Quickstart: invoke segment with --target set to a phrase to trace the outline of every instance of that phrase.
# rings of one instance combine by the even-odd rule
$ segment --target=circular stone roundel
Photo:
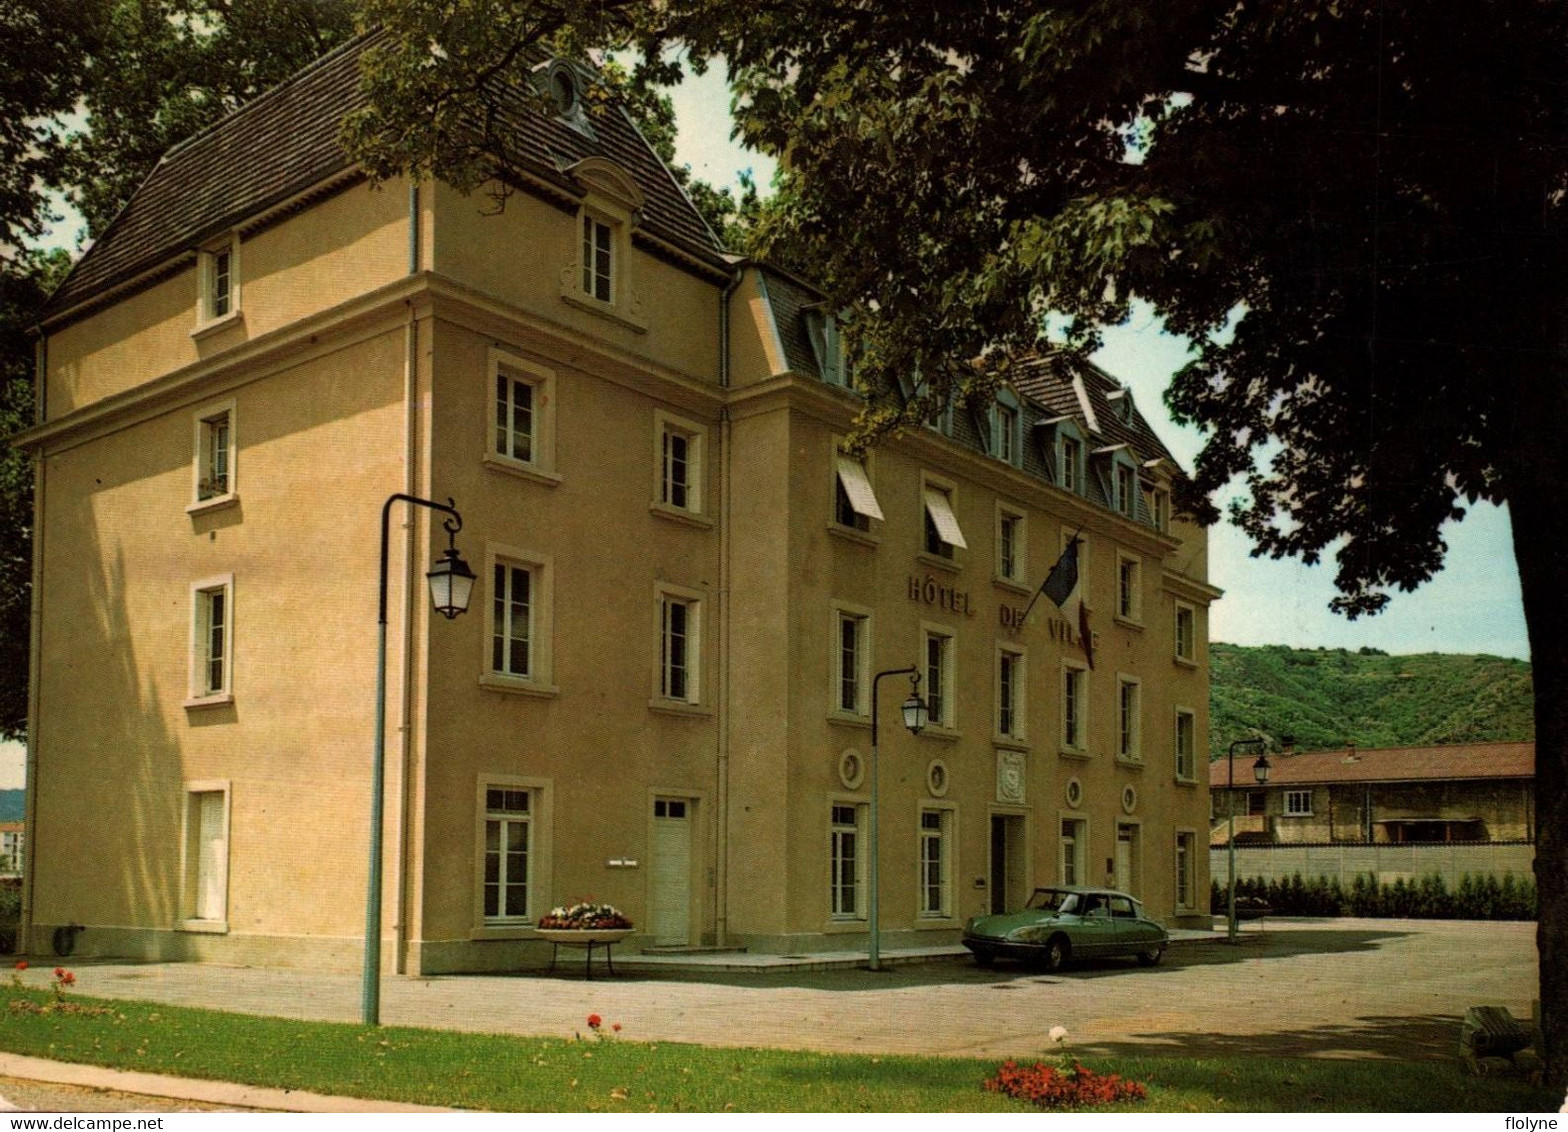
[[[1121,801],[1122,807],[1126,813],[1131,814],[1135,811],[1137,804],[1137,793],[1135,787],[1129,784],[1123,787]]]
[[[935,797],[944,797],[948,791],[949,781],[948,771],[942,759],[933,759],[929,765],[927,771],[927,784],[930,794]]]
[[[1083,797],[1083,789],[1080,781],[1075,777],[1068,780],[1065,787],[1065,798],[1068,805],[1074,809],[1081,805]]]
[[[865,763],[859,752],[851,748],[843,751],[839,757],[838,766],[838,772],[841,782],[846,789],[858,789],[864,779]]]

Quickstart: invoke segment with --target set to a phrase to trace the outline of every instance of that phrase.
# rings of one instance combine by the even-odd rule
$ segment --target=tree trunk
[[[1533,666],[1536,764],[1536,839],[1535,874],[1538,898],[1539,992],[1547,1083],[1568,1090],[1568,602],[1563,591],[1568,584],[1568,503],[1564,497],[1568,461],[1563,458],[1560,423],[1568,410],[1568,399],[1561,384],[1548,380],[1536,404],[1524,397],[1520,418],[1515,467],[1527,467],[1508,484],[1509,506]]]

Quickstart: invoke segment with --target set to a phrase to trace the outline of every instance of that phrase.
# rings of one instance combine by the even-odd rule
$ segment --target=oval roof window
[[[549,85],[550,93],[558,113],[564,116],[570,114],[576,106],[578,95],[576,79],[569,67],[563,65],[553,69],[550,74]]]

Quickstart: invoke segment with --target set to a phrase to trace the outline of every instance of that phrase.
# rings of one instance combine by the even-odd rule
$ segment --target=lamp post
[[[868,967],[874,971],[880,970],[879,874],[879,804],[878,751],[878,684],[886,676],[909,675],[911,680],[911,693],[901,706],[904,724],[912,734],[918,735],[928,721],[929,709],[918,693],[920,677],[916,668],[912,666],[878,672],[873,679],[871,703],[871,800],[869,830],[870,848],[869,873],[869,940]]]
[[[1235,943],[1238,935],[1235,900],[1234,789],[1234,760],[1238,749],[1252,747],[1259,749],[1259,757],[1253,765],[1254,779],[1260,784],[1266,783],[1271,768],[1266,753],[1266,740],[1260,736],[1238,740],[1230,745],[1227,763],[1228,833],[1227,837],[1228,867],[1227,942]]]
[[[375,732],[372,778],[370,844],[362,989],[362,1020],[365,1025],[378,1025],[381,928],[384,795],[386,662],[389,519],[393,504],[401,501],[447,514],[442,524],[449,537],[449,547],[427,574],[433,607],[449,621],[467,610],[476,577],[455,549],[455,534],[462,528],[462,519],[451,498],[444,504],[397,492],[388,498],[382,509],[381,526],[378,621],[378,651],[375,708]]]

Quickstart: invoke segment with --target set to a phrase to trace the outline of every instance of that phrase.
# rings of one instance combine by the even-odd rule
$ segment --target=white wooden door
[[[199,919],[219,920],[226,917],[226,874],[227,852],[223,793],[212,791],[199,795],[197,856],[198,860],[195,916]]]
[[[653,904],[652,929],[655,943],[659,945],[684,945],[690,942],[691,858],[690,801],[683,799],[657,799],[655,803],[653,849]]]
[[[1136,878],[1134,874],[1134,845],[1136,834],[1136,828],[1129,825],[1119,825],[1116,844],[1114,887],[1121,891],[1136,895]]]

